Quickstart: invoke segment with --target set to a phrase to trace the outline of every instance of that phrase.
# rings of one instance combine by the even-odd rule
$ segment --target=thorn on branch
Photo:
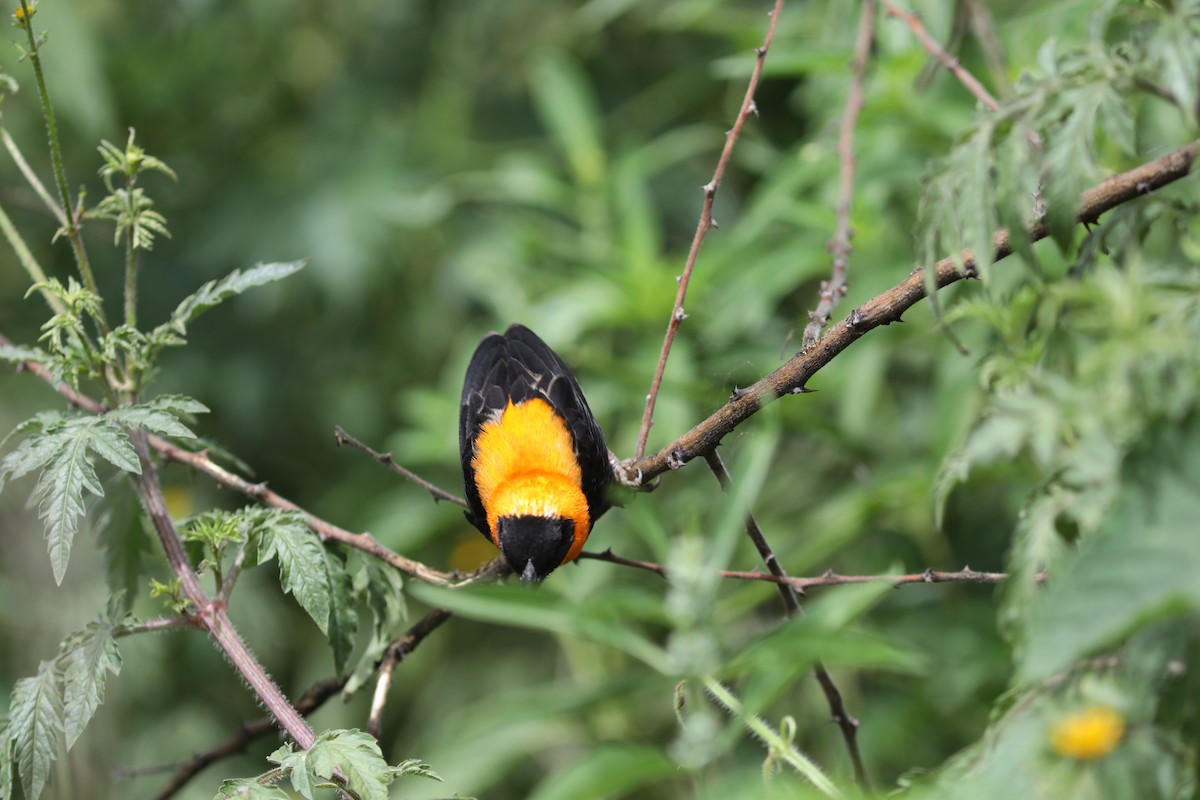
[[[791,390],[791,394],[800,394],[813,393],[817,391],[806,386],[799,386],[795,387]]]
[[[716,189],[716,185],[715,181],[710,181],[701,187],[706,196],[710,198],[715,195]]]
[[[686,453],[680,448],[675,448],[668,453],[667,462],[668,467],[672,470],[677,470],[683,467],[686,462]]]
[[[859,327],[867,323],[868,319],[867,315],[860,308],[856,308],[851,313],[847,319],[846,322],[847,327],[852,328]]]

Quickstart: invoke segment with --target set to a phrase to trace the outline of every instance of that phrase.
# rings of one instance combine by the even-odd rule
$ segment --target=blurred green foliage
[[[1110,214],[1089,232],[1064,223],[1062,197],[1196,138],[1200,11],[1196,2],[996,2],[957,55],[1007,105],[992,117],[944,71],[922,81],[930,59],[900,22],[881,16],[857,131],[850,291],[834,319],[926,263],[1029,216],[1043,177],[1057,243],[1035,246],[944,293],[936,320],[926,304],[855,344],[809,383],[817,393],[781,400],[724,442],[736,490],[725,496],[699,461],[606,515],[590,544],[668,565],[673,580],[590,560],[561,569],[537,592],[497,585],[452,592],[405,582],[410,622],[435,603],[457,614],[397,668],[380,743],[385,759],[426,761],[447,783],[403,779],[403,797],[810,797],[814,791],[703,693],[703,678],[713,675],[852,795],[850,762],[809,670],[823,659],[846,697],[875,786],[923,797],[1190,797],[1197,791],[1196,490],[1200,230],[1194,178]],[[212,409],[193,428],[306,509],[435,567],[469,569],[491,554],[460,513],[332,441],[336,424],[444,487],[457,489],[456,403],[467,358],[482,334],[517,320],[531,326],[573,366],[616,454],[629,456],[700,202],[766,28],[768,3],[658,0],[251,3],[44,0],[37,13],[71,189],[104,196],[98,142],[137,139],[180,178],[147,182],[171,233],[143,260],[139,317],[154,327],[200,285],[256,263],[311,258],[303,273],[231,301],[188,328],[189,346],[164,352],[155,391],[185,393]],[[750,120],[722,186],[658,404],[650,447],[665,445],[791,354],[830,265],[826,245],[835,224],[838,131],[859,4],[787,4]],[[221,741],[262,709],[200,633],[120,639],[121,672],[72,752],[53,767],[47,798],[151,796],[168,775],[121,772],[180,761]],[[102,469],[104,503],[90,503],[61,587],[55,586],[26,482],[5,487],[0,506],[0,698],[105,607],[107,577],[145,618],[165,613],[141,569],[170,578],[126,485]],[[233,621],[284,691],[293,697],[335,669],[328,642],[270,568],[245,571],[230,604]],[[969,566],[1015,573],[1008,585],[813,590],[808,617],[785,623],[772,586],[715,580],[713,570],[758,565],[741,525],[750,507],[791,574],[913,572]],[[3,161],[0,201],[48,273],[65,282],[74,266],[54,222],[8,160]],[[1064,714],[1088,704],[1117,708],[1129,725],[1118,751],[1092,764],[1052,753],[1048,730]],[[23,88],[3,101],[3,123],[44,181],[51,175],[32,77],[13,49],[0,48],[0,64]],[[0,333],[33,345],[46,310],[13,256],[0,260]],[[161,470],[175,517],[245,504],[182,466]],[[0,371],[0,431],[64,402],[37,379]],[[119,316],[124,255],[103,223],[84,228],[109,317]],[[196,777],[180,797],[211,798],[221,778],[259,774],[279,742],[268,739]],[[345,704],[329,703],[311,719],[316,730],[364,726],[371,684]],[[982,3],[913,2],[935,39],[949,40],[956,11]],[[965,357],[938,328],[946,324],[968,345]],[[360,625],[360,648],[381,634]],[[1031,151],[1030,128],[1048,145]]]

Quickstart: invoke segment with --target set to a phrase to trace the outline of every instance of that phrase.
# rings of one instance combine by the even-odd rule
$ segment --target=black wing
[[[480,343],[467,369],[460,407],[460,456],[463,469],[469,521],[490,538],[485,511],[475,485],[472,462],[475,440],[485,422],[498,419],[510,399],[516,405],[535,396],[549,403],[566,422],[582,472],[583,490],[592,523],[610,507],[605,493],[611,480],[611,468],[603,432],[596,421],[575,378],[568,367],[539,337],[526,327],[514,323],[503,335],[491,333]]]

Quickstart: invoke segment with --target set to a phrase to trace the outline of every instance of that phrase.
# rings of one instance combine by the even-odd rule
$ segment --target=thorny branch
[[[864,84],[875,24],[876,0],[863,0],[861,15],[851,65],[851,83],[842,120],[837,149],[840,163],[839,182],[839,198],[836,210],[837,219],[834,236],[827,245],[832,257],[832,269],[829,281],[821,281],[819,305],[810,314],[810,322],[805,328],[802,339],[802,350],[816,342],[838,302],[847,293],[847,275],[849,259],[852,251],[851,239],[852,235],[851,215],[854,184],[854,135],[858,118],[864,103]]]
[[[878,574],[874,575],[843,575],[830,570],[819,576],[811,577],[797,577],[779,576],[758,571],[744,571],[724,570],[719,573],[721,577],[729,579],[765,582],[789,586],[803,594],[810,588],[819,588],[851,584],[890,582],[894,588],[916,584],[950,583],[967,584],[997,584],[1009,578],[1008,573],[979,571],[964,567],[957,571],[940,571],[928,569],[923,572],[897,575]],[[607,562],[642,570],[666,577],[668,571],[660,564],[620,556],[607,549],[601,552],[583,551],[579,558]],[[1046,578],[1044,573],[1038,575],[1038,581]]]
[[[346,444],[365,453],[397,474],[425,489],[436,500],[443,500],[457,505],[466,508],[467,504],[464,499],[444,490],[395,462],[390,453],[380,453],[350,435],[339,426],[335,430],[335,440],[339,446]]]
[[[653,412],[672,344],[680,324],[686,318],[684,303],[690,278],[706,235],[716,224],[712,217],[713,204],[735,144],[748,117],[758,112],[754,97],[763,69],[766,56],[774,36],[784,0],[776,0],[770,16],[770,22],[763,43],[756,51],[756,60],[741,107],[731,129],[727,132],[725,144],[717,163],[712,179],[703,187],[704,199],[698,225],[682,272],[678,279],[677,293],[646,403],[637,441],[634,458],[639,460],[643,457],[653,419]]]
[[[813,346],[801,352],[750,387],[736,392],[727,404],[667,446],[647,457],[622,463],[626,481],[646,485],[665,472],[682,467],[687,462],[715,448],[722,438],[777,397],[805,392],[807,381],[831,360],[871,330],[900,320],[903,313],[928,295],[924,268],[918,268],[899,284],[857,307]],[[1103,213],[1187,176],[1200,150],[1200,142],[1193,142],[1157,159],[1110,178],[1082,193],[1077,206],[1077,221],[1093,225]],[[940,289],[974,275],[974,258],[969,248],[956,257],[947,257],[933,265],[933,288]],[[993,261],[999,262],[1013,252],[1007,228],[993,233]],[[1031,242],[1041,241],[1049,234],[1043,222],[1037,220],[1026,227]]]
[[[452,616],[452,612],[441,608],[434,608],[404,634],[388,647],[378,666],[378,677],[366,728],[367,732],[379,739],[381,735],[383,711],[396,667],[414,651],[424,639],[438,628]]]
[[[999,103],[973,75],[961,65],[958,59],[948,53],[933,39],[917,16],[900,8],[891,0],[880,0],[887,14],[900,20],[910,28],[915,36],[928,53],[941,63],[990,111],[997,111],[1000,107]]]

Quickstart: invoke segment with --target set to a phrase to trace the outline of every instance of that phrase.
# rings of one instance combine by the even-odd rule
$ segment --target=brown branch
[[[442,572],[400,555],[381,545],[368,533],[357,534],[346,530],[312,514],[286,498],[268,489],[265,483],[252,483],[234,474],[212,461],[205,452],[192,452],[179,447],[151,433],[146,437],[149,445],[167,462],[173,461],[185,464],[207,475],[219,484],[244,494],[272,507],[299,512],[305,517],[306,523],[324,540],[336,541],[378,558],[411,577],[441,586],[455,585],[460,579],[470,580],[476,577]],[[107,409],[104,405],[62,383],[55,385],[51,371],[43,365],[35,362],[25,362],[18,367],[33,374],[49,384],[76,407],[93,414],[103,414]],[[10,341],[0,333],[0,345],[11,345]]]
[[[378,677],[366,728],[367,732],[377,739],[381,736],[383,711],[395,668],[415,650],[423,640],[451,617],[452,613],[446,609],[434,608],[389,646],[378,666]]]
[[[712,450],[725,436],[767,404],[779,397],[804,392],[808,380],[835,357],[871,330],[900,320],[903,313],[927,296],[925,269],[920,267],[899,284],[861,305],[828,331],[815,345],[799,353],[776,370],[748,388],[736,392],[727,404],[673,442],[651,456],[622,463],[626,480],[647,484],[660,475]],[[1110,178],[1084,192],[1077,206],[1077,221],[1094,225],[1102,213],[1161,188],[1188,175],[1200,149],[1200,142],[1193,142],[1162,157]],[[946,257],[933,266],[933,286],[941,289],[974,274],[974,260],[970,250],[964,250],[958,258]],[[1012,253],[1009,231],[1003,229],[993,234],[993,261],[998,262]],[[1029,224],[1026,234],[1033,243],[1049,235],[1041,221]]]
[[[810,322],[805,328],[802,339],[802,350],[816,342],[840,299],[847,294],[847,275],[849,258],[852,251],[851,239],[852,235],[851,214],[853,196],[855,163],[853,146],[855,129],[864,101],[864,87],[866,70],[872,44],[877,0],[864,0],[851,65],[851,82],[843,115],[837,148],[840,166],[839,200],[836,209],[837,220],[834,235],[827,245],[832,257],[831,280],[821,282],[819,302],[816,309],[810,313]]]
[[[748,117],[758,112],[754,97],[763,69],[766,56],[774,36],[784,0],[775,0],[767,32],[762,45],[756,49],[756,61],[741,106],[733,125],[726,135],[726,140],[710,182],[703,187],[704,199],[696,231],[682,272],[678,279],[678,286],[674,304],[647,399],[637,441],[634,459],[641,459],[644,455],[653,417],[654,408],[673,341],[680,324],[686,318],[684,303],[690,278],[704,240],[710,229],[716,226],[712,218],[713,203],[735,144]]]
[[[842,695],[822,662],[818,659],[813,666],[813,673],[826,699],[833,723],[837,724],[850,757],[856,781],[865,793],[871,794],[870,779],[865,767],[857,741],[857,732],[860,722],[847,711]],[[785,580],[788,576],[778,560],[752,512],[747,510],[745,521],[746,532],[771,574],[777,578]],[[731,484],[731,478],[719,454],[713,450],[705,454],[706,461],[723,491],[728,492]],[[777,587],[783,601],[787,617],[804,614],[796,592],[787,583],[777,583]]]
[[[196,755],[180,765],[170,766],[165,768],[177,768],[178,771],[156,796],[156,800],[166,800],[176,794],[188,782],[201,771],[215,762],[243,752],[256,740],[277,730],[275,722],[269,715],[250,722],[243,723],[238,732],[212,748]],[[294,704],[297,711],[303,715],[311,714],[344,687],[347,678],[329,678],[316,682],[298,698]],[[143,768],[118,772],[118,776],[135,776],[163,770],[159,768]]]
[[[941,63],[990,111],[997,111],[1000,107],[998,102],[972,74],[962,66],[958,59],[946,52],[930,35],[916,15],[900,8],[891,0],[880,0],[887,14],[900,20],[908,26],[927,52]]]
[[[464,499],[446,491],[426,480],[395,462],[390,453],[380,453],[354,438],[339,426],[335,428],[335,440],[339,446],[346,444],[365,453],[397,474],[421,487],[431,494],[435,501],[442,500],[467,508],[467,504]]]
[[[968,584],[997,584],[1010,577],[1005,572],[982,572],[965,567],[957,571],[940,571],[928,569],[923,572],[897,575],[880,574],[870,575],[843,575],[830,570],[819,576],[811,577],[783,577],[758,571],[721,570],[718,574],[726,579],[754,581],[786,585],[803,593],[808,589],[863,583],[890,582],[894,588],[917,584],[951,583]],[[667,575],[666,568],[659,564],[620,556],[607,549],[601,552],[583,551],[578,558],[596,560],[648,571],[662,577]],[[1038,582],[1044,582],[1046,573],[1038,573]]]
[[[244,752],[254,741],[278,729],[274,721],[270,716],[242,724],[238,732],[214,747],[180,764],[121,770],[114,773],[118,778],[133,777],[175,769],[179,771],[156,796],[156,800],[166,800],[171,797],[204,768],[224,758]],[[424,639],[450,617],[450,612],[440,609],[433,609],[389,645],[384,661],[395,652],[395,663],[402,661],[416,649]],[[301,714],[309,716],[344,688],[349,678],[348,674],[340,678],[328,678],[316,682],[298,698],[294,705]]]

